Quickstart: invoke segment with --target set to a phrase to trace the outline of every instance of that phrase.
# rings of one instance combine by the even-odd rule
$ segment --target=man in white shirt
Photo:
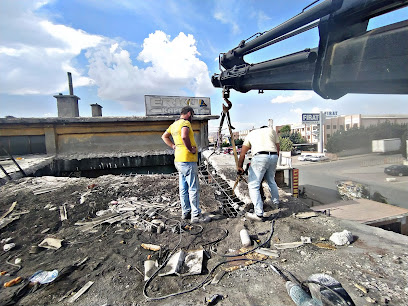
[[[244,173],[243,166],[246,154],[251,148],[252,156],[251,164],[249,168],[248,179],[248,186],[250,198],[254,205],[254,214],[248,213],[245,215],[250,219],[257,221],[264,221],[264,216],[263,203],[260,191],[263,178],[265,177],[271,194],[273,203],[278,206],[279,204],[279,194],[277,185],[275,181],[275,175],[280,149],[279,139],[275,130],[270,127],[265,126],[258,129],[251,131],[246,137],[242,147],[238,163],[238,173]]]

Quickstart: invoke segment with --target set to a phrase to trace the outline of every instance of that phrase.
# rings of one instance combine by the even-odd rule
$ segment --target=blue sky
[[[0,117],[11,115],[17,117],[57,117],[56,99],[52,96],[59,93],[68,94],[67,71],[73,72],[74,94],[80,97],[80,116],[91,116],[90,104],[97,103],[103,106],[103,116],[144,116],[144,94],[193,96],[207,96],[211,98],[212,114],[220,114],[222,101],[221,90],[213,88],[210,82],[211,75],[218,72],[218,54],[230,50],[243,40],[258,32],[269,30],[299,13],[311,0],[289,0],[281,1],[259,0],[178,1],[100,0],[17,0],[0,0]],[[242,93],[231,91],[233,106],[231,113],[233,124],[238,130],[251,128],[266,124],[268,118],[273,118],[276,125],[301,122],[301,113],[332,110],[342,114],[408,114],[408,97],[400,95],[361,95],[351,94],[335,101],[322,99],[313,92],[296,91],[267,91],[261,95],[256,92]],[[273,58],[310,47],[317,47],[318,35],[316,29],[308,32],[245,57],[248,62],[256,62]],[[408,9],[405,8],[369,22],[371,28],[406,19]],[[213,120],[210,124],[211,130],[219,123]]]

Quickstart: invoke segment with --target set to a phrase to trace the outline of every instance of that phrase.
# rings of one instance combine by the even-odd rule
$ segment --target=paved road
[[[300,173],[299,186],[305,186],[308,198],[314,200],[316,205],[319,203],[326,204],[338,201],[337,194],[336,182],[340,180],[351,180],[368,186],[371,194],[376,191],[386,198],[389,203],[408,209],[408,176],[402,177],[395,177],[397,182],[387,182],[385,178],[390,177],[384,173],[384,168],[393,164],[402,164],[402,159],[401,155],[390,155],[369,154],[345,158],[335,161],[315,163],[309,162],[298,162],[294,157],[293,167],[300,169]]]

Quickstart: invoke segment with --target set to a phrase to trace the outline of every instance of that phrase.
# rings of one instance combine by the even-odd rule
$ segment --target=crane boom
[[[367,31],[367,26],[370,19],[408,5],[408,0],[325,0],[272,29],[248,41],[241,41],[239,45],[226,53],[221,54],[219,58],[221,72],[212,76],[212,86],[244,92],[252,90],[313,90],[325,99],[337,99],[348,93],[397,94],[408,94],[408,20]],[[245,63],[244,56],[307,30],[318,25],[319,35],[319,47],[304,50],[278,58],[254,64]]]

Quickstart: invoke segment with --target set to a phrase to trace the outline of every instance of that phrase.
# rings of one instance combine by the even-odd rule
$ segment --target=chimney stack
[[[78,99],[79,100],[81,99],[80,98],[73,94],[73,92],[72,77],[70,72],[68,72],[68,77],[69,93],[71,94],[67,95],[60,94],[54,96],[57,100],[58,117],[64,117],[62,118],[71,117],[79,117]]]
[[[102,106],[96,103],[90,105],[92,109],[92,117],[102,117]]]

